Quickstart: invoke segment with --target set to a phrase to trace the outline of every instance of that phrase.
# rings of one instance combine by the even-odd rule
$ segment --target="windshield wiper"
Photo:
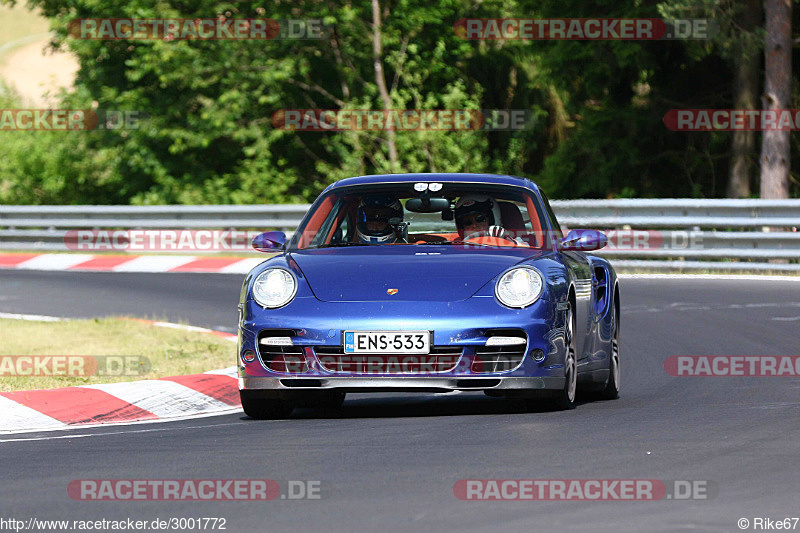
[[[342,242],[338,243],[332,243],[327,245],[321,246],[318,247],[320,248],[338,247],[355,246],[369,246],[371,245],[367,243],[357,242]]]
[[[415,243],[422,245],[450,245],[473,246],[494,247],[497,245],[468,241],[449,241],[445,240],[443,241],[433,242],[429,242]]]
[[[493,247],[498,247],[498,245],[484,243],[471,241],[472,240],[469,240],[465,241],[454,241],[450,244],[466,246],[472,246]]]

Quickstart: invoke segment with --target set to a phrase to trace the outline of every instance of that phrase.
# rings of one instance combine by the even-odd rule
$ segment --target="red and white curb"
[[[32,253],[15,253],[13,254],[0,254],[0,269],[59,271],[120,272],[141,272],[146,273],[179,272],[239,274],[246,274],[254,267],[264,261],[265,257],[244,258],[238,257],[207,257],[176,255],[106,255],[47,253],[40,254]]]
[[[192,418],[239,411],[241,407],[238,390],[236,371],[234,367],[198,374],[118,383],[89,385],[56,389],[7,392],[0,393],[0,434],[93,427],[98,425],[164,421]],[[130,319],[158,326],[213,334],[236,342],[236,335],[198,327],[137,319]],[[62,320],[57,317],[1,313],[0,317],[27,320]]]
[[[198,416],[238,411],[241,407],[237,385],[236,366],[226,370],[201,374],[119,383],[91,385],[48,390],[21,391],[0,393],[0,434],[18,432],[63,429],[79,426],[153,421],[190,418]]]

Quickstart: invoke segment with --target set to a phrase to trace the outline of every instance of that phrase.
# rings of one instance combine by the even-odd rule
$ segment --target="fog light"
[[[242,353],[242,358],[244,361],[249,363],[254,361],[256,356],[255,352],[252,350],[247,349],[243,352]]]
[[[508,346],[521,345],[526,344],[526,339],[520,337],[498,336],[492,336],[487,339],[484,346]]]
[[[259,340],[261,345],[274,346],[293,346],[293,343],[290,337],[264,337]]]
[[[543,350],[539,349],[535,349],[531,351],[531,356],[534,361],[539,362],[543,361],[545,358],[545,354]]]

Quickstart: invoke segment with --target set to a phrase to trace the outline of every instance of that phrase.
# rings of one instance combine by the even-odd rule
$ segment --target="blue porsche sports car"
[[[483,391],[489,395],[521,398],[533,410],[544,404],[557,409],[573,409],[578,388],[610,400],[618,396],[620,383],[619,338],[621,305],[616,273],[606,259],[585,253],[605,246],[606,236],[593,230],[574,230],[564,235],[543,192],[530,180],[509,176],[478,174],[394,174],[348,178],[329,186],[314,203],[289,241],[282,232],[265,232],[254,239],[256,249],[280,252],[253,269],[243,282],[239,306],[238,381],[244,413],[255,418],[286,418],[296,406],[340,407],[347,392],[428,392]]]

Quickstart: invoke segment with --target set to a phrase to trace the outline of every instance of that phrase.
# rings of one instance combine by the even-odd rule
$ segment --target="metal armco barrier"
[[[704,270],[800,271],[800,200],[751,200],[629,199],[625,200],[568,200],[551,202],[562,226],[568,228],[589,228],[606,231],[610,238],[610,245],[597,253],[613,260],[615,267],[660,270]],[[69,229],[192,229],[281,230],[291,234],[310,206],[298,205],[123,206],[0,206],[0,248],[49,251],[67,251],[63,237]]]

